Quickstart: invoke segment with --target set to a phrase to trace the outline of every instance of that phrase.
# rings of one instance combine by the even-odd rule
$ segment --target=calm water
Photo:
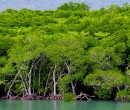
[[[4,100],[0,100],[0,110],[130,110],[130,103],[122,102],[117,102],[101,101],[83,101],[71,102],[55,101],[18,101]]]

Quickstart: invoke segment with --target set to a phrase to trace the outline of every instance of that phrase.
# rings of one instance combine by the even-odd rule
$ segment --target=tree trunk
[[[56,95],[56,84],[57,86],[56,79],[56,66],[58,65],[55,64],[53,72],[53,93],[55,97]]]
[[[28,75],[29,80],[28,83],[28,95],[31,96],[32,95],[31,92],[31,80],[32,74],[32,70],[34,66],[32,63],[32,67],[31,67],[29,72]]]
[[[73,94],[76,95],[75,88],[73,81],[71,82],[72,90]]]
[[[28,78],[29,76],[29,78],[28,91],[28,95],[32,96],[31,95],[31,74],[30,72]]]
[[[16,79],[20,73],[21,69],[20,69],[15,76],[12,83],[11,84],[9,88],[7,93],[7,97],[10,97],[11,90],[13,85],[16,80]]]
[[[34,83],[35,79],[35,72],[33,72],[33,94],[35,94],[34,85],[35,87],[35,81]]]
[[[27,94],[27,91],[25,83],[21,74],[20,73],[20,77],[22,81],[24,88],[25,93]],[[24,92],[23,91],[23,93],[24,93]],[[23,95],[24,97],[24,94]]]
[[[40,62],[43,57],[43,56],[40,58],[39,59],[36,63],[36,58],[33,62],[32,65],[28,74],[29,81],[28,84],[28,95],[31,96],[32,95],[31,90],[31,83],[32,71],[33,67]]]
[[[71,81],[71,85],[73,94],[76,95],[75,88],[73,81]],[[64,64],[67,66],[68,74],[71,74],[69,66],[68,67],[67,63]]]

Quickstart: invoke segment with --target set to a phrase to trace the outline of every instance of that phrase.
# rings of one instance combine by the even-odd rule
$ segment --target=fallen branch
[[[86,94],[82,92],[80,94],[76,96],[76,100],[92,100],[90,99],[94,97],[95,96],[91,96]]]

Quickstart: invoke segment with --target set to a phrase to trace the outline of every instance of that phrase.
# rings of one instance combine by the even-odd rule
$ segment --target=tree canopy
[[[70,3],[65,3],[57,8],[57,10],[30,10],[25,8],[20,10],[8,9],[0,13],[0,96],[5,96],[10,97],[14,95],[25,96],[33,96],[34,94],[41,95],[46,97],[52,94],[55,96],[58,94],[69,96],[65,94],[69,93],[72,98],[72,92],[75,96],[83,92],[87,94],[93,95],[97,98],[104,99],[118,99],[122,98],[125,92],[129,97],[130,77],[130,30],[130,6],[127,2],[121,7],[115,4],[110,6],[107,8],[102,8],[99,10],[90,10],[90,7],[84,3],[80,3],[68,2]],[[125,98],[129,100],[128,97]]]

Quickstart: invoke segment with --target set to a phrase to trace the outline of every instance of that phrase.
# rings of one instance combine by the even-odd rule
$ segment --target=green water
[[[126,102],[118,102],[102,101],[83,101],[71,102],[55,101],[28,101],[6,100],[0,100],[0,110],[130,110],[130,103]]]

